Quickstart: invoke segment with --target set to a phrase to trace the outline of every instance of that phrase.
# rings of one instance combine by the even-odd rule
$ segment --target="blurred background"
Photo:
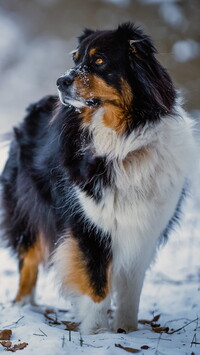
[[[195,0],[54,0],[0,0],[0,133],[7,132],[22,119],[26,106],[48,93],[56,93],[56,79],[73,65],[69,52],[76,47],[76,38],[85,26],[95,29],[111,29],[125,21],[132,21],[143,27],[146,32],[152,36],[159,51],[158,59],[167,68],[175,82],[176,87],[182,90],[185,100],[185,107],[194,117],[199,117],[200,111],[199,93],[200,81],[199,69],[200,59],[200,0]]]

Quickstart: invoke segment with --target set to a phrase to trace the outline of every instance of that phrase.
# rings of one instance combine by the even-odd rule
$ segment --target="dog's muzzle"
[[[69,104],[75,107],[79,108],[87,106],[88,107],[97,107],[100,105],[100,101],[98,98],[92,97],[92,93],[91,92],[91,97],[86,100],[78,96],[76,90],[73,85],[76,74],[77,74],[75,70],[70,70],[68,75],[64,75],[57,79],[57,85],[60,101],[65,105],[69,105]]]

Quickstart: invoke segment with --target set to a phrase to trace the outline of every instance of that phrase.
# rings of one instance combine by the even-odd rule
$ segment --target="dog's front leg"
[[[109,331],[108,315],[108,311],[110,307],[110,295],[108,295],[105,299],[100,302],[94,302],[90,297],[86,296],[80,296],[78,302],[78,313],[81,321],[80,330],[81,334],[89,334],[100,333],[104,332]]]
[[[113,324],[113,330],[116,332],[119,328],[123,329],[127,332],[129,332],[137,330],[139,304],[142,287],[145,274],[144,270],[138,270],[134,270],[130,271],[122,270],[115,276],[114,281],[114,286],[116,293],[116,300],[115,298],[116,305],[116,309]]]

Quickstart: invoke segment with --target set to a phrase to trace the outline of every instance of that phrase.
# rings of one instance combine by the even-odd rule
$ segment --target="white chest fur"
[[[120,268],[134,262],[144,254],[149,263],[155,248],[156,243],[173,215],[185,182],[194,149],[194,140],[192,136],[192,123],[186,116],[184,111],[179,108],[179,113],[183,117],[166,117],[155,127],[145,127],[133,133],[127,138],[118,137],[111,129],[104,127],[101,123],[102,111],[94,116],[92,129],[94,148],[97,155],[105,155],[113,162],[114,182],[113,186],[103,190],[103,196],[100,202],[96,203],[94,199],[88,196],[77,187],[77,196],[88,220],[104,231],[111,233],[113,258],[117,260],[117,264]]]

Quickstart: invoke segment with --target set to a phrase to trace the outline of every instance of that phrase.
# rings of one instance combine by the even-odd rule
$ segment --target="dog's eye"
[[[104,60],[102,58],[98,58],[95,60],[95,64],[99,65],[103,64]]]
[[[78,61],[78,51],[76,51],[72,53],[72,58],[75,63]]]

